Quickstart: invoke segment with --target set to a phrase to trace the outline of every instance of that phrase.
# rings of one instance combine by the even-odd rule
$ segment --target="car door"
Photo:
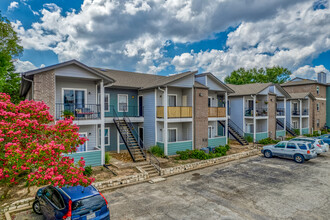
[[[330,136],[328,135],[326,135],[323,137],[323,141],[328,144],[330,144]]]
[[[39,201],[40,205],[41,212],[42,212],[45,219],[54,219],[54,209],[50,201],[51,201],[52,195],[53,197],[54,188],[50,186],[47,186],[43,191],[42,196],[41,196]]]
[[[272,152],[274,156],[277,156],[282,157],[284,154],[284,152],[283,152],[286,145],[286,143],[282,142],[280,142],[274,146]]]
[[[286,147],[284,151],[284,156],[287,158],[293,158],[293,157],[297,150],[297,147],[295,143],[291,143],[289,142],[286,146]]]

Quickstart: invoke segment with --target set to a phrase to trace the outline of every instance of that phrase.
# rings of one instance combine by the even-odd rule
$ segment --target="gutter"
[[[22,79],[26,81],[31,82],[32,88],[32,100],[34,97],[34,87],[33,80],[28,79],[23,76],[25,75],[22,75]]]

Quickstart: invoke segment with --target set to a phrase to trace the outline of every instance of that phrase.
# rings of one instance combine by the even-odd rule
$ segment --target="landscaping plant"
[[[159,157],[163,157],[165,156],[164,153],[163,149],[157,145],[153,146],[149,148],[149,152],[150,152],[156,156]]]
[[[269,138],[262,139],[258,141],[258,143],[264,145],[276,144],[280,141],[272,139],[268,137]]]
[[[93,171],[91,166],[87,166],[86,165],[85,170],[83,173],[84,175],[90,177],[92,175]]]
[[[223,156],[225,156],[227,151],[230,149],[230,146],[228,145],[224,146],[220,146],[215,148],[215,152],[214,153],[210,153],[208,154],[201,150],[196,150],[198,149],[192,150],[179,151],[175,152],[179,155],[177,158],[177,159],[182,160],[194,159],[205,160]]]
[[[1,198],[6,198],[12,187],[19,184],[24,184],[27,186],[35,185],[39,186],[48,184],[61,187],[67,185],[74,186],[78,185],[89,186],[95,179],[84,175],[85,167],[85,162],[82,158],[78,161],[63,155],[75,152],[77,146],[84,143],[87,139],[79,137],[78,126],[73,124],[72,119],[58,120],[55,125],[53,117],[49,112],[49,107],[42,102],[30,101],[22,101],[17,105],[12,103],[9,95],[0,92],[0,187],[2,187]]]

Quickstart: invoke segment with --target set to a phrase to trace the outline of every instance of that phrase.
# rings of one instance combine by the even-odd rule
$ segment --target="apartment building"
[[[274,138],[284,137],[286,134],[287,125],[285,116],[287,111],[285,104],[290,97],[290,95],[277,84],[267,83],[252,83],[254,84],[236,85],[227,85],[235,92],[229,95],[230,111],[229,128],[236,131],[241,137],[251,137],[256,142],[267,137]]]
[[[196,75],[197,72],[189,72],[168,76],[163,76],[89,67],[75,60],[27,72],[22,75],[21,95],[27,98],[45,102],[50,108],[50,113],[58,120],[63,119],[68,113],[74,117],[74,123],[78,125],[80,136],[89,138],[87,142],[77,148],[77,152],[69,155],[77,159],[84,157],[87,165],[97,166],[104,164],[104,156],[106,151],[115,151],[128,150],[134,161],[146,160],[145,148],[156,145],[162,147],[166,155],[172,155],[179,151],[189,149],[197,149],[207,146],[216,146],[227,143],[227,96],[233,91],[211,74]]]
[[[327,84],[320,82],[316,80],[305,79],[297,77],[281,85],[285,91],[286,91],[293,97],[297,97],[296,101],[292,100],[290,106],[292,106],[292,115],[297,116],[303,116],[305,119],[302,120],[302,125],[299,124],[300,119],[292,119],[291,124],[296,125],[296,127],[300,129],[300,128],[308,125],[309,129],[309,133],[318,130],[322,129],[326,124],[327,101]],[[308,124],[306,118],[308,115]],[[324,78],[319,77],[319,79],[323,79]],[[289,117],[288,120],[291,120]]]

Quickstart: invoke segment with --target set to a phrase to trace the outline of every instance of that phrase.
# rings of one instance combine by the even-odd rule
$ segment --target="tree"
[[[21,54],[24,48],[18,44],[21,42],[8,19],[4,17],[0,14],[0,92],[6,93],[10,95],[15,103],[18,103],[21,99],[19,95],[20,83],[20,74],[15,73],[15,67],[13,63],[13,59]]]
[[[22,101],[18,104],[13,104],[10,100],[10,96],[0,92],[0,185],[3,189],[3,194],[0,198],[6,198],[8,193],[12,187],[18,184],[35,185],[39,186],[49,184],[56,186],[62,186],[69,185],[74,186],[76,185],[89,186],[95,179],[83,175],[85,163],[82,158],[76,163],[70,157],[62,155],[76,151],[76,146],[84,143],[87,139],[79,137],[78,126],[72,124],[72,119],[61,120],[54,124],[53,117],[49,113],[48,108],[43,102],[29,101]]]
[[[285,82],[290,79],[291,71],[286,68],[275,66],[273,67],[269,68],[261,68],[257,69],[257,68],[250,69],[240,68],[236,70],[233,71],[230,75],[225,78],[225,82],[229,84],[235,84],[237,85],[253,83],[267,83],[271,82],[274,83],[278,83],[280,84]]]

